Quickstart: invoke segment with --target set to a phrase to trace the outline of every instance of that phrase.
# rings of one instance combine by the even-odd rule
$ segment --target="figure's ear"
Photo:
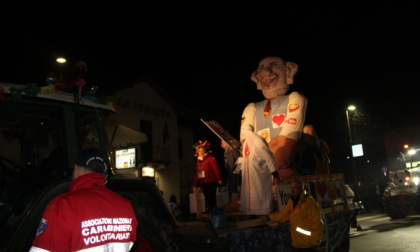
[[[292,62],[286,62],[286,66],[287,80],[287,84],[290,85],[294,83],[294,77],[298,70],[298,65],[296,63]]]
[[[257,90],[261,90],[261,85],[256,76],[257,72],[258,71],[254,71],[251,75],[251,80],[255,83],[257,84]]]

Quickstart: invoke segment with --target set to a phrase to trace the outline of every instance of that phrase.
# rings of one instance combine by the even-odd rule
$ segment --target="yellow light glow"
[[[60,57],[56,59],[57,62],[61,64],[65,63],[67,61],[65,60],[67,59]]]
[[[416,154],[416,150],[414,149],[410,149],[408,152],[409,155],[413,155]]]
[[[143,167],[142,170],[142,177],[153,177],[155,176],[155,172],[154,168],[150,167]]]

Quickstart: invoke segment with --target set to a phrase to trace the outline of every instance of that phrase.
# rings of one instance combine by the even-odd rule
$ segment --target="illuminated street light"
[[[62,82],[63,78],[63,64],[66,63],[66,59],[62,57],[60,57],[56,59],[56,63],[57,61],[60,65],[60,79]]]
[[[408,156],[408,160],[405,160],[410,162],[406,162],[406,167],[411,169],[412,168],[419,167],[420,165],[420,161],[419,157],[420,151],[419,149],[412,148],[407,151]]]
[[[349,134],[350,146],[350,153],[352,153],[352,141],[353,143],[352,137],[350,124],[349,115],[349,110],[353,111],[357,108],[353,105],[350,105],[346,110],[346,114],[348,130]],[[353,154],[351,158],[352,160],[352,165],[354,176],[354,181],[356,184],[357,180],[356,177],[356,173],[354,161],[354,157]]]

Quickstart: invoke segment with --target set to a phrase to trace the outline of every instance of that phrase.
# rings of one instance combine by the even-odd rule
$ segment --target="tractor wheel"
[[[407,212],[403,211],[398,205],[394,204],[393,204],[391,195],[389,186],[388,188],[385,189],[383,196],[383,204],[385,213],[391,218],[394,219],[403,219],[407,216]]]

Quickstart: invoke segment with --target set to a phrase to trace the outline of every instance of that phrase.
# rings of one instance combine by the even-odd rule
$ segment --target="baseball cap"
[[[98,173],[107,174],[107,170],[108,170],[105,160],[104,156],[101,150],[94,148],[86,148],[82,150],[81,150],[75,161],[75,164],[79,166],[85,167],[93,171]]]

